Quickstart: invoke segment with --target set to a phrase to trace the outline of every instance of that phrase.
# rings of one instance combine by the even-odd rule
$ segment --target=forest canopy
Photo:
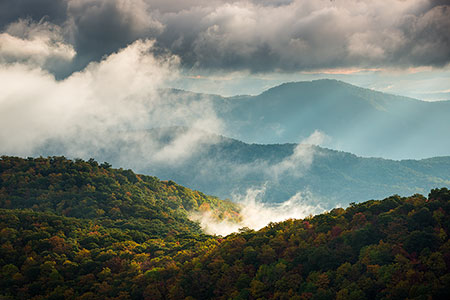
[[[448,237],[450,226],[450,192],[447,188],[433,189],[427,197],[418,194],[408,197],[392,196],[382,200],[372,200],[303,219],[272,223],[258,231],[245,228],[227,237],[204,235],[198,224],[187,219],[187,211],[194,209],[210,209],[219,218],[226,216],[239,218],[239,208],[233,204],[180,186],[171,181],[163,182],[154,177],[138,175],[129,170],[115,169],[95,161],[69,160],[62,157],[32,158],[2,157],[0,163],[0,298],[7,299],[333,299],[448,299],[450,295],[450,243]]]

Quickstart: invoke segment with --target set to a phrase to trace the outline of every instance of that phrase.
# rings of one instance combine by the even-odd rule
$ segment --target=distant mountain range
[[[448,155],[450,147],[450,101],[428,102],[384,93],[358,87],[337,80],[317,80],[315,81],[286,83],[268,90],[257,96],[241,96],[225,98],[218,96],[208,96],[220,118],[224,120],[228,136],[250,143],[272,144],[277,143],[297,143],[318,129],[330,137],[328,147],[361,155],[396,159],[421,158]],[[193,99],[206,99],[206,95],[178,91],[183,97]]]
[[[332,207],[338,204],[345,205],[351,202],[382,198],[391,194],[408,195],[416,193],[425,193],[432,188],[450,186],[450,156],[416,160],[394,160],[360,157],[353,154],[309,145],[285,144],[264,145],[260,144],[248,144],[237,140],[211,134],[209,139],[217,141],[194,154],[190,158],[170,167],[156,164],[141,164],[137,171],[147,174],[154,174],[161,178],[170,179],[192,188],[224,198],[229,198],[236,194],[244,195],[251,188],[265,189],[264,195],[261,195],[262,200],[269,202],[283,202],[299,192],[310,192],[315,200],[328,207]],[[159,138],[165,136],[167,142],[170,142],[170,135],[165,130],[158,129]],[[187,130],[186,128],[171,128],[169,132],[179,131]],[[148,138],[155,138],[155,131],[150,131]],[[300,149],[301,154],[295,159],[295,154]],[[160,133],[165,131],[167,135]]]
[[[65,155],[71,157],[93,158],[112,163],[115,167],[131,168],[138,172],[173,180],[183,185],[223,198],[242,199],[248,191],[261,191],[258,195],[264,202],[279,203],[294,197],[308,197],[309,201],[315,201],[328,208],[353,202],[382,198],[392,194],[409,195],[416,193],[425,193],[431,189],[450,185],[450,156],[444,156],[450,154],[450,101],[436,102],[427,102],[376,92],[333,80],[319,80],[310,82],[287,83],[271,89],[257,96],[240,96],[227,98],[175,90],[169,92],[188,104],[197,101],[208,101],[225,124],[225,131],[231,138],[187,127],[169,127],[144,131],[122,132],[100,145],[93,145],[81,155],[73,151],[73,142],[50,141],[33,155]],[[348,150],[344,152],[310,145],[298,146],[297,142],[310,135],[317,129],[330,136],[329,148]],[[366,156],[403,158],[434,157],[420,160],[397,160],[361,157],[348,152]]]
[[[346,205],[351,202],[382,198],[392,194],[409,195],[416,193],[425,193],[433,188],[450,186],[450,156],[416,160],[391,160],[379,158],[363,158],[350,153],[309,145],[287,144],[249,144],[233,139],[184,127],[170,127],[129,134],[123,139],[90,153],[97,160],[111,162],[115,167],[131,168],[140,173],[157,176],[163,179],[172,180],[187,187],[224,198],[233,198],[237,201],[243,200],[248,190],[261,190],[258,196],[259,200],[272,203],[281,203],[300,193],[308,204],[319,204],[325,208],[331,208],[337,205]],[[193,148],[187,156],[180,160],[172,160],[170,155],[162,161],[155,158],[161,148],[175,146],[180,139],[189,135],[202,136],[202,141],[208,141]],[[52,145],[52,151],[48,151],[46,155],[60,155],[69,153],[69,149]],[[150,144],[157,144],[159,148],[144,149]]]

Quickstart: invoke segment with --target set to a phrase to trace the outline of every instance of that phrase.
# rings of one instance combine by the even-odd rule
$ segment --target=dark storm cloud
[[[30,18],[37,21],[41,20],[44,17],[53,23],[60,24],[66,20],[67,1],[63,0],[0,0],[0,29],[12,22],[16,22],[18,18],[25,19]]]
[[[78,54],[74,62],[79,69],[92,60],[99,60],[104,56],[112,53],[138,39],[145,38],[153,38],[162,32],[164,26],[152,17],[147,3],[140,0],[129,1],[125,0],[98,0],[94,1],[80,0],[70,0],[68,6],[67,12],[69,17],[67,23],[75,49]]]
[[[72,63],[74,69],[80,69],[92,60],[97,60],[141,38],[155,39],[157,47],[164,52],[170,52],[179,56],[184,67],[211,70],[249,70],[253,72],[314,70],[347,67],[386,67],[444,66],[448,64],[450,57],[450,7],[448,1],[413,0],[409,1],[329,0],[308,1],[304,0],[225,1],[219,0],[191,0],[181,1],[159,0],[71,0],[59,1],[41,0],[27,1],[0,1],[1,21],[3,25],[28,16],[37,22],[46,15],[45,20],[61,26],[66,42],[72,44],[77,54]]]
[[[381,67],[385,66],[404,67],[429,65],[440,66],[447,64],[450,58],[450,13],[448,7],[440,2],[410,1],[288,1],[267,5],[269,1],[262,2],[234,2],[217,4],[213,7],[193,7],[161,16],[162,23],[166,25],[166,30],[158,39],[159,44],[181,57],[184,65],[208,69],[248,69],[255,72],[273,71],[278,69],[289,71],[336,68],[337,67]]]
[[[421,16],[416,18],[411,18],[410,22],[405,22],[404,31],[415,38],[410,40],[405,51],[408,55],[404,56],[400,53],[398,53],[399,59],[406,64],[408,64],[410,60],[419,65],[431,65],[438,66],[447,64],[450,59],[450,6],[439,5],[432,8]]]

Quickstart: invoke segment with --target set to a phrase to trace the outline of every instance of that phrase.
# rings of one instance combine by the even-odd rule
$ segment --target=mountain
[[[0,299],[283,299],[448,299],[450,279],[450,191],[445,188],[432,190],[427,198],[418,194],[404,198],[397,196],[352,205],[346,209],[338,208],[317,216],[271,224],[259,231],[243,228],[237,233],[225,237],[204,235],[197,224],[187,218],[187,211],[193,209],[211,211],[220,219],[220,214],[238,217],[235,205],[182,187],[172,182],[160,181],[154,177],[138,175],[130,170],[114,169],[107,163],[98,164],[94,161],[68,160],[62,157],[27,159],[3,156],[0,162]]]
[[[107,163],[99,164],[95,161],[69,160],[63,157],[37,158],[26,159],[2,156],[0,163],[0,299],[131,299],[143,299],[146,277],[151,277],[151,271],[144,276],[141,270],[146,271],[166,267],[173,258],[189,257],[208,248],[217,243],[217,238],[203,234],[199,224],[188,219],[190,212],[208,212],[217,219],[239,219],[239,209],[236,205],[178,185],[172,181],[161,181],[154,177],[135,174],[132,170],[114,169]]]
[[[280,203],[300,193],[306,202],[330,209],[338,205],[347,205],[352,202],[383,198],[392,194],[398,194],[404,196],[416,193],[425,193],[430,189],[450,185],[450,157],[438,157],[420,160],[394,160],[360,157],[353,154],[310,145],[296,144],[276,144],[270,145],[250,144],[210,133],[183,127],[169,127],[134,133],[135,137],[131,139],[129,134],[119,142],[104,149],[100,149],[93,155],[99,160],[110,161],[113,165],[132,168],[143,174],[153,174],[164,179],[171,179],[185,186],[225,199],[238,195],[235,200],[240,202],[249,190],[265,190],[259,194],[261,202]],[[190,136],[202,136],[196,143],[197,147],[190,150],[189,154],[178,161],[154,160],[161,149],[171,148]],[[132,151],[150,143],[159,144],[159,148],[137,154]],[[55,153],[65,153],[65,149]]]
[[[378,199],[394,194],[404,196],[416,193],[424,193],[431,189],[450,185],[450,156],[445,156],[419,160],[395,160],[360,157],[350,153],[304,144],[248,144],[237,140],[191,128],[181,127],[168,127],[136,132],[129,132],[105,145],[91,150],[90,155],[100,161],[108,161],[114,166],[133,169],[142,174],[151,174],[167,180],[173,180],[187,187],[226,199],[243,201],[249,191],[254,195],[259,190],[256,196],[261,201],[269,203],[280,203],[292,198],[301,198],[307,203],[321,206],[326,209],[363,200]],[[70,153],[70,149],[52,142],[42,153],[46,155],[59,155]],[[180,143],[189,142],[189,147],[183,144],[179,150]],[[178,154],[180,159],[175,159]]]
[[[363,200],[382,198],[391,194],[408,195],[416,193],[424,193],[432,188],[447,186],[450,179],[448,150],[450,146],[450,101],[428,102],[383,93],[361,88],[335,80],[317,80],[309,82],[286,83],[268,90],[257,96],[239,96],[226,98],[214,95],[199,94],[177,90],[164,91],[186,105],[198,107],[208,104],[223,122],[224,130],[232,139],[193,128],[170,127],[148,130],[106,133],[98,141],[96,137],[78,142],[77,137],[67,140],[49,140],[40,149],[36,149],[31,155],[40,156],[66,155],[70,157],[94,158],[100,161],[107,161],[118,167],[131,168],[141,173],[155,175],[222,198],[244,197],[248,190],[265,190],[259,194],[264,202],[282,202],[301,193],[328,208]],[[331,137],[327,147],[342,150],[336,151],[319,147],[304,147],[305,157],[294,158],[298,142],[317,130]],[[409,159],[405,160],[382,159],[377,156]],[[423,159],[410,160],[415,157],[434,157]],[[206,109],[199,112],[205,114],[211,111]]]
[[[99,164],[92,159],[88,161],[77,160],[73,161],[63,157],[33,158],[24,159],[20,158],[3,156],[0,160],[0,208],[7,209],[15,209],[52,214],[65,217],[86,220],[100,224],[107,227],[114,227],[126,224],[130,234],[147,238],[165,238],[169,236],[201,234],[199,225],[189,220],[188,215],[190,211],[209,210],[220,220],[225,215],[229,218],[238,218],[238,207],[232,203],[181,186],[172,181],[161,181],[155,177],[136,174],[130,170],[114,169],[107,163]]]
[[[450,142],[450,101],[427,102],[405,97],[397,96],[362,88],[339,81],[326,79],[307,82],[298,82],[286,83],[268,90],[256,96],[242,96],[226,98],[215,96],[209,96],[219,117],[224,120],[228,136],[250,143],[268,144],[287,143],[296,143],[312,134],[317,129],[330,137],[329,147],[365,156],[390,158],[395,159],[422,158],[449,155]],[[206,95],[186,93],[186,97],[193,99],[204,99]]]

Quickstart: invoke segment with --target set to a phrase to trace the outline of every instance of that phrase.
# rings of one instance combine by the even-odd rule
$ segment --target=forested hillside
[[[245,228],[238,234],[232,234],[216,248],[183,265],[175,280],[161,286],[161,281],[154,281],[161,294],[177,292],[177,297],[189,296],[198,299],[359,299],[448,299],[450,295],[450,242],[448,238],[450,227],[450,191],[444,188],[432,190],[427,199],[420,194],[405,198],[393,196],[381,201],[370,201],[359,204],[353,204],[347,209],[334,209],[328,213],[301,220],[290,220],[268,226],[257,232]]]
[[[188,220],[186,213],[189,209],[210,210],[220,219],[225,216],[239,218],[237,208],[232,204],[179,186],[172,182],[162,182],[153,177],[137,175],[131,171],[113,169],[106,163],[99,165],[94,161],[71,161],[61,157],[29,159],[3,157],[0,161],[0,272],[0,298],[5,299],[257,299],[429,299],[448,299],[450,280],[450,191],[445,188],[432,190],[427,198],[418,194],[405,198],[397,196],[350,205],[347,209],[338,208],[318,216],[272,224],[256,232],[247,228],[226,237],[204,235],[197,224]]]
[[[83,295],[82,299],[91,299],[93,290],[101,298],[116,295],[143,295],[142,284],[137,292],[131,291],[131,281],[139,264],[144,263],[150,270],[155,264],[164,265],[171,257],[187,255],[214,245],[217,241],[202,233],[199,225],[188,218],[188,213],[194,211],[208,211],[219,220],[223,218],[239,220],[239,208],[233,204],[178,185],[171,181],[161,181],[154,177],[134,174],[131,170],[114,169],[107,163],[99,164],[95,161],[69,160],[63,157],[27,159],[3,156],[0,161],[0,233],[1,237],[0,260],[2,275],[0,286],[0,296],[27,299],[32,298],[69,299]],[[98,273],[107,274],[120,274],[110,286],[97,283]]]
[[[223,201],[215,197],[206,195],[198,191],[194,191],[179,185],[172,181],[161,181],[155,177],[135,174],[132,170],[114,169],[107,163],[99,164],[92,159],[88,161],[78,160],[73,161],[62,157],[38,158],[31,158],[25,159],[5,156],[0,159],[0,207],[8,209],[29,209],[36,211],[58,214],[62,216],[87,219],[104,220],[128,220],[135,219],[146,223],[146,230],[155,232],[159,235],[172,231],[176,233],[193,232],[199,233],[197,225],[187,220],[187,211],[211,209],[219,218],[226,216],[232,218],[238,214],[234,211],[238,207],[228,201]]]

